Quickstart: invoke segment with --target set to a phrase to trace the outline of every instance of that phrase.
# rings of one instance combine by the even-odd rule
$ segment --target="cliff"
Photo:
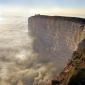
[[[48,63],[52,63],[52,64],[54,67],[52,74],[54,78],[55,74],[60,73],[67,63],[69,58],[70,59],[71,59],[72,53],[77,49],[78,43],[84,39],[85,37],[85,19],[73,17],[53,16],[36,15],[31,17],[30,17],[28,21],[28,29],[30,32],[31,37],[32,35],[33,40],[32,45],[33,45],[32,49],[33,47],[34,52],[38,54],[39,63],[40,62],[44,64],[44,62],[47,66]]]

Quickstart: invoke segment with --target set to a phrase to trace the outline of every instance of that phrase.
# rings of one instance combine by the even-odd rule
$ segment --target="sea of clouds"
[[[3,16],[2,23],[0,23],[0,85],[38,85],[36,84],[40,85],[44,85],[46,83],[50,83],[50,80],[56,75],[57,71],[55,62],[51,61],[52,60],[48,58],[50,57],[44,58],[46,57],[39,57],[38,53],[36,53],[33,49],[33,42],[34,38],[29,35],[30,33],[28,26],[28,21],[27,23],[28,18],[26,17],[6,17],[8,16],[4,17]]]

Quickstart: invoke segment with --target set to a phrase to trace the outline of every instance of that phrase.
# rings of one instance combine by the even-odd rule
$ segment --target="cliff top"
[[[72,17],[60,16],[53,16],[43,15],[37,14],[37,15],[29,17],[29,19],[33,18],[37,18],[50,19],[55,19],[53,20],[61,19],[70,21],[77,22],[84,24],[85,24],[85,18]]]

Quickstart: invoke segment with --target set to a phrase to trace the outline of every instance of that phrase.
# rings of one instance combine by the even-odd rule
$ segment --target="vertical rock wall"
[[[36,67],[36,70],[34,70],[39,72],[39,74],[38,76],[34,78],[34,85],[50,85],[45,83],[47,83],[48,82],[49,84],[49,80],[55,77],[57,73],[60,73],[67,63],[70,58],[71,58],[73,51],[77,49],[77,46],[79,42],[85,38],[85,19],[68,17],[52,16],[35,15],[35,16],[30,17],[28,21],[28,29],[30,32],[31,37],[33,38],[32,47],[33,51],[38,54],[37,59],[37,61],[34,66]]]
[[[60,64],[60,66],[64,65],[67,60],[68,62],[68,60],[71,56],[73,51],[77,48],[77,44],[83,39],[85,38],[85,20],[83,19],[77,18],[65,17],[53,16],[49,16],[35,15],[37,16],[30,17],[29,20],[29,28],[28,28],[30,31],[32,37],[34,37],[33,47],[34,51],[38,53],[39,55],[39,59],[40,57],[42,61],[44,57],[46,59],[43,61],[49,62],[47,61],[52,61],[57,63],[55,64]]]

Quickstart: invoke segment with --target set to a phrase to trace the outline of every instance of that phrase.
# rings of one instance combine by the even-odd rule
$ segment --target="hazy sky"
[[[7,15],[14,16],[12,15],[19,16],[28,16],[36,14],[40,14],[38,13],[42,14],[57,15],[61,15],[74,16],[85,17],[85,0],[0,0],[0,15]]]

